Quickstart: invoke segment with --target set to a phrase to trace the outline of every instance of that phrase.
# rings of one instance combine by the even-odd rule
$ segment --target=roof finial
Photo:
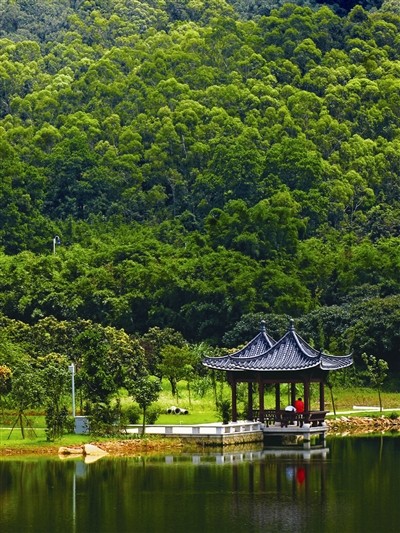
[[[261,332],[266,333],[266,322],[263,320],[261,320],[260,327]]]
[[[294,321],[291,317],[290,319],[290,330],[293,331],[295,330]]]

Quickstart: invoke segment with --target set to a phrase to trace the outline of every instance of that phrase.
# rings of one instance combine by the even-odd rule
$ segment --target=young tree
[[[133,379],[143,373],[144,364],[143,351],[137,340],[131,337],[123,331],[110,327],[103,328],[99,325],[92,324],[87,330],[78,335],[75,346],[80,349],[82,354],[78,376],[81,387],[88,401],[95,403],[97,402],[108,403],[111,397],[117,394],[120,388],[124,386],[126,378]]]
[[[19,422],[22,438],[25,439],[25,434],[24,421],[28,427],[30,425],[25,413],[27,409],[39,407],[42,401],[43,391],[42,385],[39,378],[39,373],[27,362],[20,362],[13,370],[12,384],[10,394],[10,399],[11,405],[17,410],[17,416],[8,438],[9,438],[17,423]]]
[[[70,381],[70,375],[68,371],[67,362],[60,354],[51,353],[40,361],[43,366],[41,373],[41,377],[43,389],[43,396],[46,409],[46,432],[48,441],[56,438],[61,437],[64,432],[67,421],[68,411],[65,405],[65,395],[67,394]]]
[[[165,346],[172,345],[180,347],[186,343],[181,333],[171,328],[164,328],[162,329],[156,326],[149,329],[140,339],[140,343],[143,348],[145,353],[146,365],[147,370],[154,375],[158,375],[159,368],[158,367],[162,362],[162,351]]]
[[[380,410],[382,413],[382,406],[381,391],[383,383],[387,376],[389,367],[387,362],[382,359],[377,359],[375,356],[364,353],[362,355],[362,359],[366,366],[366,374],[372,386],[378,390],[378,393]]]
[[[191,395],[192,385],[197,385],[197,392],[204,394],[206,390],[211,384],[210,380],[207,379],[208,373],[204,366],[202,364],[203,357],[215,354],[216,350],[203,341],[202,343],[190,345],[190,350],[189,357],[184,366],[185,378],[187,385],[189,404],[191,407]]]
[[[156,378],[150,375],[146,375],[140,377],[134,381],[132,380],[127,381],[126,386],[128,392],[137,402],[142,410],[143,417],[142,428],[142,434],[145,435],[146,417],[146,413],[149,406],[158,399],[160,391],[162,389],[160,381]]]
[[[336,416],[336,407],[335,398],[333,392],[334,383],[331,377],[331,375],[329,375],[329,377],[327,381],[326,380],[326,385],[328,386],[330,393],[332,408],[332,410],[335,416]]]
[[[158,366],[160,373],[167,378],[170,383],[172,395],[178,397],[178,392],[177,385],[180,380],[185,379],[187,374],[191,372],[193,368],[191,365],[191,353],[190,348],[188,345],[181,347],[170,345],[166,345],[161,351],[162,361]]]
[[[78,336],[77,342],[82,350],[82,359],[80,369],[77,375],[77,382],[85,397],[90,403],[108,403],[112,395],[117,393],[118,387],[110,370],[108,355],[108,347],[103,335],[101,328],[97,327],[84,332]]]

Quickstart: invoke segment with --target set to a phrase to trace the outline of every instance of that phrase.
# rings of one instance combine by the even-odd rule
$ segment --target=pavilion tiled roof
[[[206,357],[202,363],[209,368],[220,370],[243,371],[299,371],[316,367],[326,370],[336,370],[350,366],[353,362],[352,355],[342,356],[335,356],[324,353],[313,348],[297,334],[292,323],[289,330],[279,341],[275,342],[266,332],[264,326],[259,334],[243,348],[237,352],[223,357]]]
[[[202,360],[204,365],[214,369],[223,370],[242,370],[238,366],[242,362],[256,358],[260,356],[270,349],[275,344],[275,340],[267,333],[264,320],[261,324],[261,330],[253,339],[237,352],[223,356],[217,357],[206,357]]]
[[[336,356],[325,354],[321,354],[321,368],[324,370],[338,370],[353,365],[353,359],[352,355],[340,356]]]

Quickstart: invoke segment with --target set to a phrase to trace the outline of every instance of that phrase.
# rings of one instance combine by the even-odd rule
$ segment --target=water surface
[[[81,459],[36,459],[0,460],[0,533],[48,532],[97,533],[170,533],[236,533],[275,532],[396,533],[400,531],[400,437],[350,437],[339,439],[328,439],[328,450],[311,454],[262,451],[128,458],[102,458],[89,465]]]

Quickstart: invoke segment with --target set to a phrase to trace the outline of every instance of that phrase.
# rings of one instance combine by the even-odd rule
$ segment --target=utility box
[[[75,434],[89,434],[90,430],[90,426],[88,417],[82,416],[75,416]]]

